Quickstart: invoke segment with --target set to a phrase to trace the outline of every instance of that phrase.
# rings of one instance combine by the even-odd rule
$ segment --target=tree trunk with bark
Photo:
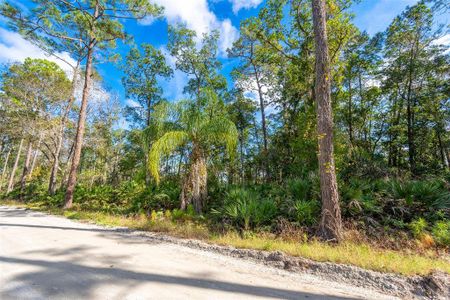
[[[265,105],[262,86],[260,76],[257,69],[255,64],[254,64],[252,60],[253,69],[254,69],[257,88],[258,92],[259,102],[261,117],[261,122],[263,137],[263,160],[264,176],[264,180],[267,180],[269,174],[268,173],[268,160],[267,156],[268,152],[268,143],[267,130],[265,110]],[[252,54],[253,52],[253,46],[252,48]]]
[[[30,169],[30,165],[32,154],[32,143],[31,140],[28,144],[28,146],[26,154],[26,158],[23,166],[23,170],[20,183],[21,183],[20,188],[20,199],[23,200],[25,187],[26,183],[26,179]]]
[[[59,166],[59,158],[62,146],[62,138],[58,138],[57,144],[53,159],[53,162],[50,175],[48,190],[49,195],[54,195],[56,191],[56,186],[57,174]]]
[[[243,184],[244,180],[244,159],[243,142],[244,144],[243,137],[243,132],[242,130],[239,136],[239,144],[240,162],[240,183]]]
[[[11,153],[11,149],[9,149],[6,155],[5,159],[1,176],[0,181],[0,191],[1,191],[3,186],[3,182],[5,177],[8,165],[9,159]]]
[[[75,99],[75,91],[77,83],[78,74],[79,66],[78,62],[76,66],[73,70],[74,74],[73,75],[71,89],[71,96],[67,105],[65,109],[64,114],[62,117],[58,133],[57,142],[52,165],[51,172],[49,180],[48,192],[50,195],[54,195],[56,191],[57,176],[59,168],[59,161],[61,153],[63,143],[64,139],[64,132],[71,108],[73,103]]]
[[[70,168],[73,156],[74,144],[72,143],[68,153],[66,162],[64,166],[63,171],[62,177],[60,183],[60,189],[64,189],[67,185]]]
[[[416,39],[411,47],[409,63],[408,70],[408,81],[406,103],[407,101],[407,130],[408,152],[408,156],[411,174],[416,174],[416,162],[415,155],[416,157],[415,137],[414,133],[415,121],[415,102],[413,90],[413,84],[415,69],[414,63],[418,51],[418,47],[419,43],[417,37]]]
[[[320,181],[322,204],[322,211],[319,229],[319,236],[326,241],[332,241],[339,242],[342,238],[342,226],[337,183],[335,169],[333,139],[333,125],[331,99],[330,78],[330,71],[327,36],[325,0],[312,0],[313,21],[314,27],[315,43],[316,61],[315,65],[316,71],[315,91],[317,110],[317,121]]]
[[[189,168],[189,173],[185,175],[184,180],[180,197],[181,203],[181,209],[185,210],[189,204],[193,205],[196,212],[201,213],[207,198],[207,171],[206,160],[204,156],[204,152],[197,146],[195,146],[191,155],[191,164]]]
[[[11,173],[7,189],[7,193],[9,193],[12,191],[14,184],[14,180],[15,174],[17,170],[19,162],[23,144],[23,137],[20,141],[15,162],[11,171]]]
[[[441,135],[441,131],[440,128],[436,130],[436,132],[438,140],[438,145],[439,153],[441,158],[441,162],[444,169],[449,167],[448,164],[447,160],[446,162],[445,152],[443,144]]]
[[[88,50],[84,84],[82,96],[82,101],[80,110],[78,123],[76,136],[75,141],[73,158],[68,180],[67,189],[66,191],[64,208],[67,209],[72,207],[73,200],[73,196],[76,184],[77,177],[77,173],[80,161],[85,127],[87,107],[89,94],[89,90],[91,85],[92,68],[95,39],[91,39]],[[98,4],[97,6],[95,15],[98,16]]]
[[[39,151],[42,138],[42,135],[40,135],[37,143],[36,148],[34,152],[33,157],[31,164],[30,171],[28,173],[28,180],[30,180],[36,164],[38,156],[39,156]]]
[[[352,92],[351,79],[349,79],[348,84],[348,91],[349,95],[348,102],[348,123],[349,137],[350,143],[353,147],[353,114],[352,116],[353,111],[352,97]]]

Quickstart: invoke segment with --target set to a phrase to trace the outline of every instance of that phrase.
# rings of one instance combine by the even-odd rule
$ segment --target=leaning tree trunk
[[[321,220],[319,228],[319,234],[324,240],[339,242],[342,238],[342,227],[336,176],[335,169],[333,142],[333,126],[331,100],[330,78],[330,72],[327,35],[326,26],[326,19],[325,0],[312,0],[313,19],[315,40],[316,64],[316,72],[315,91],[317,110],[317,125],[318,135],[319,161],[320,181],[322,204],[322,211]]]
[[[36,146],[35,152],[34,152],[32,161],[29,173],[28,174],[28,179],[29,181],[32,177],[32,174],[36,165],[37,159],[39,155],[39,151],[42,138],[42,134],[41,136],[40,134],[38,142]]]
[[[181,203],[181,209],[185,210],[189,204],[193,205],[196,212],[201,213],[207,198],[207,171],[206,162],[203,151],[195,145],[191,157],[191,163],[189,169],[189,173],[185,175],[181,193],[180,197]]]
[[[57,174],[59,167],[59,159],[61,151],[62,145],[62,140],[61,136],[58,138],[56,150],[53,158],[53,162],[50,175],[49,181],[48,192],[50,195],[54,195],[56,190],[56,186]]]
[[[72,162],[74,145],[72,142],[72,144],[69,151],[65,165],[63,169],[63,172],[60,184],[60,189],[64,189],[66,186],[67,185],[70,168],[71,162]]]
[[[15,162],[11,171],[11,173],[7,189],[7,193],[9,193],[12,191],[14,184],[14,180],[15,174],[17,170],[19,162],[21,152],[23,144],[23,137],[20,141]]]
[[[78,73],[79,67],[79,63],[77,63],[76,67],[73,68],[73,72],[74,72],[72,80],[71,91],[71,96],[67,105],[64,113],[62,117],[58,133],[56,149],[54,155],[54,160],[52,165],[50,177],[49,181],[48,192],[50,195],[54,195],[56,191],[57,176],[59,168],[59,161],[61,153],[63,143],[64,139],[64,132],[70,111],[73,103],[75,99],[75,92],[77,84]]]
[[[24,192],[26,183],[26,179],[29,171],[30,169],[30,165],[32,154],[32,142],[30,141],[27,148],[26,157],[23,168],[22,177],[21,175],[20,196],[21,200],[23,200]]]
[[[48,192],[50,195],[54,195],[56,191],[57,175],[59,168],[59,160],[63,142],[64,137],[65,121],[62,121],[60,125],[60,126],[57,139],[57,143],[53,159],[53,162],[50,175],[49,181]]]
[[[72,207],[73,200],[73,196],[75,188],[77,177],[77,173],[80,161],[84,133],[85,129],[85,125],[87,110],[88,99],[91,82],[92,70],[94,46],[96,42],[95,39],[91,39],[88,49],[84,85],[83,89],[81,106],[80,110],[77,130],[76,134],[74,150],[74,154],[68,180],[67,189],[66,191],[64,208],[67,209]],[[98,15],[98,7],[96,7],[95,15]]]
[[[0,191],[1,191],[3,186],[3,182],[5,177],[8,164],[10,155],[11,153],[11,149],[9,149],[6,155],[3,167],[2,173],[0,179]]]

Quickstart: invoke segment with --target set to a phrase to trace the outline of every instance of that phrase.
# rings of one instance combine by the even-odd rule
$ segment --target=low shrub
[[[450,221],[438,221],[433,225],[432,230],[432,234],[437,244],[442,246],[449,247],[450,245]]]
[[[316,201],[311,201],[301,200],[295,202],[293,207],[295,216],[295,221],[302,225],[309,225],[307,226],[315,225],[318,221],[318,220],[320,213],[320,206],[318,202]]]
[[[426,229],[428,225],[425,219],[421,218],[418,218],[410,223],[409,226],[410,230],[412,234],[415,238],[419,238],[426,233]]]
[[[213,215],[226,218],[230,220],[232,225],[239,229],[249,230],[266,225],[270,225],[272,221],[276,216],[278,212],[278,209],[274,201],[268,198],[264,199],[260,199],[255,191],[242,188],[233,188],[227,192],[222,208],[212,210]]]

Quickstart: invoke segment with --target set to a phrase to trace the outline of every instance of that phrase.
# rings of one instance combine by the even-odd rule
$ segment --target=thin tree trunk
[[[56,190],[56,186],[57,174],[59,166],[59,158],[62,147],[62,144],[63,140],[61,135],[58,139],[56,150],[53,158],[53,162],[49,181],[48,192],[50,195],[54,195]]]
[[[416,49],[416,45],[419,42],[414,42],[414,44],[411,48],[410,55],[408,77],[407,100],[407,132],[408,148],[408,152],[410,168],[411,173],[415,174],[416,170],[415,151],[414,128],[415,123],[414,118],[414,114],[415,104],[413,98],[412,100],[413,95],[412,86],[414,66],[413,63],[417,52]]]
[[[351,81],[349,77],[348,86],[349,97],[348,102],[348,118],[349,136],[350,144],[353,145],[353,129],[352,110],[352,90]],[[348,76],[351,77],[351,76],[352,75]]]
[[[22,177],[21,175],[20,196],[21,200],[23,200],[25,187],[26,183],[26,179],[30,168],[30,164],[32,153],[32,144],[31,140],[28,144],[27,152],[26,153],[26,157],[23,168]]]
[[[0,191],[2,190],[3,184],[4,179],[6,174],[8,164],[10,155],[11,153],[11,149],[9,149],[5,158],[5,159],[3,167],[2,174],[0,180]]]
[[[261,121],[263,137],[263,157],[264,179],[266,180],[268,176],[268,158],[267,160],[268,148],[267,127],[266,123],[265,106],[262,88],[258,72],[255,65],[253,65],[256,81],[258,92],[261,117]]]
[[[89,94],[89,90],[91,85],[92,68],[94,47],[95,43],[95,39],[92,38],[89,45],[88,49],[85,76],[85,80],[83,89],[82,100],[79,116],[77,131],[75,139],[75,145],[74,154],[71,167],[66,191],[64,208],[67,209],[72,207],[73,200],[73,196],[76,184],[78,167],[80,162],[83,139],[85,129],[86,115]],[[96,18],[98,15],[98,3],[95,9],[94,17]]]
[[[23,144],[23,137],[20,141],[15,162],[11,171],[11,173],[7,189],[7,193],[9,193],[12,191],[14,184],[14,180],[15,174],[17,170],[19,162],[21,152]]]
[[[259,152],[261,152],[260,138],[256,121],[255,117],[254,119],[253,117],[254,134],[256,142],[258,149]],[[259,168],[260,164],[259,163],[255,163],[254,166],[255,170],[254,172],[255,176],[254,179],[254,183],[257,184],[258,182],[259,172]]]
[[[316,64],[316,75],[315,90],[317,110],[317,120],[319,159],[320,182],[322,202],[322,212],[319,230],[319,234],[325,241],[334,241],[339,242],[342,238],[342,226],[337,183],[335,169],[333,142],[333,125],[331,99],[330,78],[330,70],[328,52],[328,46],[326,24],[326,17],[325,0],[312,0],[313,19],[315,40]]]
[[[268,146],[267,135],[266,121],[265,110],[265,105],[263,96],[262,87],[260,83],[259,75],[257,73],[256,75],[256,79],[258,90],[260,109],[262,126],[263,136],[263,141],[264,151],[267,153]]]
[[[33,173],[36,166],[37,161],[39,156],[39,151],[40,150],[36,149],[33,154],[33,158],[31,163],[30,170],[28,174],[28,180],[31,180],[32,176]]]
[[[260,75],[253,58],[254,54],[254,46],[252,42],[250,50],[250,62],[253,68],[254,73],[258,92],[259,102],[261,117],[261,121],[263,136],[263,168],[265,173],[264,176],[264,180],[267,179],[268,173],[268,160],[267,162],[268,145],[267,130],[266,125],[265,106],[262,88],[261,80]]]
[[[244,162],[243,145],[243,132],[241,132],[239,140],[240,158],[240,183],[243,184],[244,180]]]
[[[30,180],[36,164],[38,156],[39,156],[39,150],[42,138],[42,135],[40,135],[39,138],[33,157],[30,169],[28,176],[28,180]]]
[[[438,141],[438,146],[441,158],[441,160],[443,168],[448,168],[448,166],[445,157],[445,153],[441,136],[441,133],[439,129],[437,130],[436,130]]]
[[[67,184],[70,168],[69,168],[71,164],[72,158],[73,157],[74,143],[72,143],[67,157],[67,161],[65,165],[63,175],[61,179],[60,185],[60,189],[63,189]],[[59,172],[59,167],[58,170]]]
[[[57,176],[59,168],[59,160],[61,152],[64,139],[64,132],[69,115],[73,103],[75,99],[75,91],[77,83],[78,74],[79,66],[79,61],[76,66],[73,70],[74,74],[73,75],[71,89],[71,96],[63,114],[61,121],[57,139],[57,144],[54,156],[54,159],[49,180],[48,192],[50,195],[54,195],[56,191]]]
[[[446,161],[447,169],[450,165],[450,152],[448,148],[444,149],[444,150],[446,157]]]

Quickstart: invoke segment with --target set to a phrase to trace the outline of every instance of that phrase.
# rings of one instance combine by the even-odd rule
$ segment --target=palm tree
[[[175,116],[171,116],[173,123],[176,124],[176,128],[167,132],[158,139],[152,146],[149,155],[149,166],[150,172],[158,184],[159,182],[159,168],[161,157],[166,156],[183,146],[189,150],[189,161],[183,179],[182,189],[180,197],[181,205],[181,209],[185,210],[189,203],[193,205],[196,212],[200,213],[204,206],[207,196],[207,160],[209,153],[213,146],[225,146],[225,149],[230,156],[233,156],[236,150],[238,134],[235,124],[227,117],[223,101],[219,100],[217,95],[212,90],[206,89],[202,91],[202,96],[196,101],[181,101],[174,105]]]

